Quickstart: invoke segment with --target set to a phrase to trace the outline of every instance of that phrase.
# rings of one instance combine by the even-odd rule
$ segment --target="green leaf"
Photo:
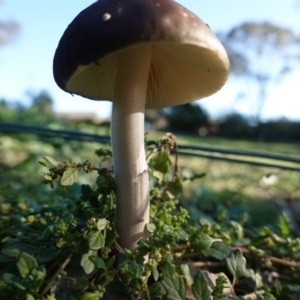
[[[35,300],[35,298],[30,294],[26,293],[26,300]]]
[[[189,286],[190,288],[193,283],[193,279],[191,275],[190,274],[189,266],[186,264],[181,264],[180,267],[180,269],[183,275],[186,280],[188,286]]]
[[[150,234],[155,232],[156,228],[155,224],[151,223],[147,223],[145,226],[148,233],[150,233]]]
[[[0,264],[3,264],[8,263],[14,261],[13,259],[5,256],[1,254],[0,255]]]
[[[273,232],[268,228],[264,226],[260,228],[259,231],[262,236],[263,234],[263,237],[268,237],[273,235]]]
[[[151,167],[155,170],[161,172],[159,173],[165,174],[167,173],[169,168],[170,162],[169,156],[166,151],[160,151],[157,155],[152,161]]]
[[[39,164],[45,167],[48,167],[48,163],[47,165],[46,163],[42,161],[38,161]]]
[[[38,267],[38,264],[35,258],[32,256],[26,253],[22,253],[19,257],[16,263],[17,268],[21,277],[24,278],[25,278],[30,271],[34,268]]]
[[[285,287],[286,288],[290,291],[294,293],[300,293],[300,285],[296,284],[286,284]]]
[[[40,284],[42,284],[46,276],[46,270],[44,266],[43,265],[39,265],[38,267],[31,269],[31,270],[28,276],[31,278],[33,277],[36,285],[37,284],[40,282]]]
[[[182,193],[183,193],[183,187],[181,181],[178,179],[174,180],[176,181],[172,181],[167,184],[167,191],[173,195],[175,197]]]
[[[88,245],[90,249],[94,250],[98,250],[104,247],[105,243],[105,239],[101,231],[93,231],[88,237]]]
[[[222,260],[226,258],[230,255],[232,251],[230,247],[224,243],[222,242],[214,242],[209,249],[208,249],[201,252],[206,256],[208,256],[213,257],[217,259]]]
[[[76,299],[81,300],[100,300],[101,298],[101,296],[99,294],[87,292],[82,292],[84,293],[80,293],[79,297]]]
[[[20,290],[25,291],[26,289],[21,283],[14,281],[13,284],[13,286]]]
[[[66,243],[67,245],[67,241],[64,239],[62,238],[59,240],[58,241],[56,244],[56,245],[58,248],[62,248]]]
[[[189,237],[188,233],[181,228],[178,228],[176,232],[177,235],[179,239],[186,241],[190,238]]]
[[[151,273],[154,280],[155,281],[157,281],[159,278],[159,273],[156,266],[151,266]]]
[[[242,225],[235,221],[231,221],[230,224],[235,230],[235,234],[236,238],[240,240],[241,239],[243,238],[244,234],[244,230],[242,226]]]
[[[17,258],[21,253],[26,253],[32,255],[33,255],[38,252],[38,248],[35,247],[28,244],[24,244],[20,243],[8,247],[2,250],[2,253],[6,256],[13,258]]]
[[[193,181],[199,179],[201,179],[206,176],[206,173],[198,173],[193,175],[190,177],[183,177],[183,181]]]
[[[106,269],[108,269],[108,270],[112,268],[112,267],[115,262],[115,258],[113,255],[106,263]]]
[[[197,231],[193,233],[190,238],[190,243],[193,249],[200,252],[207,250],[208,250],[215,240],[206,234],[199,231]]]
[[[82,256],[80,265],[82,266],[86,274],[89,274],[93,272],[95,268],[95,264],[88,258],[91,256],[96,256],[97,252],[98,251],[88,250],[90,251]]]
[[[286,243],[286,240],[285,239],[280,237],[272,231],[272,230],[265,226],[264,226],[259,229],[259,230],[262,235],[264,235],[264,237],[270,237],[275,241],[279,243]]]
[[[234,278],[238,278],[243,276],[248,277],[250,276],[249,272],[246,268],[246,259],[244,258],[242,253],[240,249],[236,249],[238,250],[234,250],[231,254],[226,260],[227,266],[231,274],[232,274]]]
[[[164,179],[164,174],[158,171],[154,170],[153,169],[152,174],[158,181],[160,184]]]
[[[64,213],[63,216],[63,221],[66,227],[67,226],[68,226],[74,222],[74,218],[73,214],[69,213]]]
[[[56,160],[49,156],[44,156],[44,159],[52,165],[57,167],[58,166],[62,164],[56,161]]]
[[[281,214],[279,217],[279,226],[282,236],[287,237],[290,235],[290,225],[288,221],[288,220],[284,214]]]
[[[51,176],[47,175],[46,176],[45,174],[44,179],[48,181],[52,181],[53,179]]]
[[[157,298],[161,299],[162,296],[166,294],[166,291],[163,286],[161,282],[157,282],[153,284],[149,287],[149,292],[152,300],[153,299]]]
[[[14,283],[12,282],[17,282],[18,280],[16,276],[10,273],[3,273],[2,275],[2,279],[5,284],[10,286]]]
[[[100,231],[106,228],[108,222],[107,219],[103,218],[102,218],[98,220],[97,223],[97,229]]]
[[[117,234],[115,230],[110,230],[106,233],[106,237],[105,242],[107,247],[111,247],[115,241],[117,237]]]
[[[77,182],[78,177],[78,173],[79,169],[75,167],[70,167],[65,171],[64,171],[63,175],[60,180],[60,185],[63,186],[70,186]]]
[[[93,255],[88,258],[94,263],[94,264],[97,268],[102,269],[106,271],[106,265],[104,261],[102,260],[103,259],[97,256],[93,256]]]
[[[177,274],[176,271],[175,267],[171,262],[167,261],[164,265],[162,271],[162,280],[161,282],[163,286],[166,291],[167,298],[171,300],[184,300],[185,298],[185,288],[184,283],[182,277]]]
[[[49,262],[58,256],[58,255],[61,251],[60,249],[52,248],[48,248],[50,249],[45,249],[43,250],[39,253],[35,257],[38,263],[44,263]]]
[[[82,291],[89,286],[89,280],[85,278],[76,278],[76,283],[71,286],[72,290],[77,291]]]
[[[143,274],[143,270],[144,270],[142,265],[137,263],[138,262],[130,262],[128,268],[124,274],[125,275],[130,279],[137,279],[142,278]]]
[[[200,271],[198,271],[196,275],[194,277],[194,282],[192,285],[192,290],[194,297],[195,295],[196,300],[209,300],[211,294],[209,289],[207,280],[204,274]]]

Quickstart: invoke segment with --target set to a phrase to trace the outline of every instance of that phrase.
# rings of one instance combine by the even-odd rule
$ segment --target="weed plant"
[[[14,178],[2,178],[0,205],[0,291],[1,299],[32,300],[36,299],[55,300],[67,299],[74,300],[125,299],[141,300],[160,299],[182,300],[189,299],[203,300],[214,299],[298,299],[300,292],[300,240],[292,229],[285,215],[281,214],[272,228],[266,226],[252,227],[247,213],[243,212],[232,217],[224,207],[217,209],[217,213],[207,218],[190,218],[188,210],[181,207],[179,199],[187,182],[197,182],[206,175],[202,172],[191,173],[187,176],[182,176],[179,169],[176,142],[172,134],[167,134],[158,143],[147,141],[151,188],[150,194],[151,202],[150,223],[145,226],[145,238],[140,240],[135,251],[123,250],[118,244],[118,236],[114,225],[115,199],[115,186],[112,167],[108,167],[107,161],[111,159],[111,151],[109,147],[103,147],[95,152],[100,162],[96,167],[88,160],[78,163],[64,161],[60,162],[47,155],[40,163],[45,169],[42,182],[49,188],[25,192],[32,198],[36,197],[36,201],[29,201],[15,185],[19,182]],[[95,185],[81,184],[79,194],[71,187],[77,184],[79,172],[95,174]],[[56,189],[63,189],[63,199],[57,196]],[[175,159],[171,160],[170,151],[175,151]]]

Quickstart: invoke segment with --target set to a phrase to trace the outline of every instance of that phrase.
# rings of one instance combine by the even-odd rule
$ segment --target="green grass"
[[[286,200],[297,201],[300,196],[300,172],[260,167],[244,164],[239,164],[203,158],[190,157],[179,155],[180,172],[186,177],[190,177],[197,173],[205,173],[206,176],[193,182],[187,181],[185,185],[185,191],[181,198],[183,206],[189,207],[196,215],[204,211],[208,213],[216,213],[220,206],[233,207],[240,211],[253,211],[256,216],[255,222],[261,224],[260,219],[264,220],[264,213],[259,217],[257,211],[274,210],[274,206],[277,212],[281,212]],[[65,141],[61,139],[42,140],[33,135],[12,136],[0,136],[0,161],[3,165],[2,170],[2,178],[17,178],[16,181],[21,182],[25,185],[34,185],[38,186],[42,178],[43,168],[37,163],[45,155],[49,155],[60,161],[67,160],[71,162],[82,162],[87,159],[97,166],[97,158],[94,152],[100,146],[96,143],[84,143],[73,141]],[[189,144],[207,146],[225,147],[231,149],[251,150],[296,156],[299,152],[300,145],[296,143],[260,143],[242,140],[231,140],[178,135],[177,138],[178,144]],[[151,132],[147,135],[149,140],[158,140],[164,134],[160,132]],[[89,176],[80,176],[79,183],[94,183],[93,174]],[[261,162],[269,162],[261,158]],[[262,203],[266,206],[263,210]],[[0,185],[4,186],[4,180]],[[270,181],[269,177],[275,179]]]
[[[295,141],[291,142],[282,141],[272,142],[266,142],[246,140],[236,139],[228,139],[216,137],[203,137],[192,135],[179,135],[175,134],[179,144],[186,145],[191,145],[208,146],[221,147],[229,149],[238,149],[255,151],[270,152],[274,154],[282,154],[299,156],[300,150],[300,143]],[[165,133],[161,132],[157,132],[150,131],[148,134],[149,139],[158,139]]]
[[[204,228],[214,234],[214,238],[221,238],[234,246],[249,245],[251,238],[256,240],[252,243],[260,248],[270,247],[268,255],[288,260],[296,260],[299,241],[291,239],[298,236],[300,210],[295,209],[300,203],[300,172],[286,171],[275,168],[266,168],[243,164],[238,164],[202,158],[180,156],[178,162],[181,174],[185,177],[183,193],[180,197],[180,206],[188,209],[190,224],[196,228],[204,224],[211,224]],[[65,202],[61,199],[65,197],[63,189],[57,187],[53,190],[41,184],[44,168],[37,163],[44,155],[48,155],[59,161],[82,162],[89,160],[96,166],[99,160],[93,152],[101,146],[95,143],[84,143],[59,139],[41,140],[32,135],[10,136],[0,136],[0,213],[12,212],[15,216],[22,215],[19,219],[2,218],[2,222],[20,221],[31,224],[34,215],[40,221],[54,213],[62,214],[61,205]],[[215,146],[238,149],[267,151],[268,152],[296,155],[300,145],[275,143],[262,144],[258,147],[255,142],[232,140],[178,136],[178,143],[200,145]],[[78,198],[80,185],[86,183],[94,183],[97,174],[92,174],[89,178],[85,174],[79,177],[79,183],[67,190],[73,200]],[[279,222],[283,212],[291,227],[291,231],[285,239],[279,239],[277,235],[267,230],[280,233]],[[13,227],[4,224],[0,237],[0,246],[6,243],[7,237],[14,234]],[[159,139],[163,134],[155,132],[149,134],[149,139]],[[264,262],[259,262],[255,270],[260,269],[264,272]],[[207,174],[199,179],[191,180],[195,174]],[[159,205],[164,207],[165,202],[159,199]],[[277,239],[282,242],[278,246],[274,245]],[[49,213],[49,209],[52,205],[54,212]],[[163,215],[164,209],[156,209]],[[283,221],[281,232],[286,227]],[[171,159],[174,167],[174,155]],[[164,218],[171,217],[165,213]],[[170,202],[174,207],[176,202]],[[282,254],[281,251],[290,251]]]
[[[277,168],[268,168],[245,164],[232,163],[224,161],[202,158],[179,156],[179,166],[184,176],[189,177],[196,173],[204,173],[207,175],[199,180],[185,183],[184,193],[181,198],[181,205],[188,209],[193,217],[198,219],[202,216],[203,212],[209,215],[214,215],[218,213],[222,207],[226,208],[233,216],[244,212],[249,214],[251,223],[256,226],[269,225],[277,222],[279,215],[283,212],[291,217],[291,222],[295,223],[295,219],[299,218],[300,212],[293,211],[293,204],[300,202],[300,172],[294,171],[284,170]],[[278,154],[297,157],[300,152],[300,143],[288,143],[278,142],[266,143],[243,140],[222,139],[216,138],[207,138],[191,136],[184,136],[176,135],[179,144],[220,147],[231,149],[247,150],[264,152],[268,154]],[[265,163],[281,163],[265,159],[254,159],[258,161]],[[150,132],[149,138],[156,137],[160,134],[156,132]],[[295,166],[299,168],[299,164],[283,163],[286,165]],[[239,156],[228,156],[237,159],[241,159]],[[245,157],[243,159],[250,160],[254,158]]]

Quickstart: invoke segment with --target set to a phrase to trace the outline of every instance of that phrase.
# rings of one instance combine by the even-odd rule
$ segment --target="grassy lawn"
[[[270,152],[274,154],[282,154],[299,156],[300,150],[300,142],[287,142],[283,141],[273,142],[266,142],[245,140],[235,139],[229,139],[214,137],[206,137],[182,135],[176,135],[175,135],[178,141],[178,144],[187,145],[212,146],[217,147],[221,147],[231,149],[237,149],[250,150],[257,151]],[[165,132],[157,132],[150,131],[148,134],[149,139],[159,139]]]
[[[290,215],[295,223],[299,213],[291,207],[300,200],[300,172],[254,166],[250,164],[240,164],[211,159],[179,155],[180,172],[184,177],[189,178],[196,174],[206,173],[203,178],[193,181],[185,181],[181,204],[190,210],[192,217],[199,218],[203,212],[207,214],[216,214],[223,207],[230,208],[233,214],[246,212],[250,214],[255,224],[272,223],[282,211]],[[40,172],[45,171],[37,162],[45,155],[49,155],[60,161],[67,160],[71,162],[81,162],[89,159],[94,165],[98,164],[94,151],[101,146],[96,143],[84,143],[73,141],[65,141],[61,139],[41,140],[33,135],[24,135],[21,139],[16,136],[2,135],[0,139],[0,161],[4,164],[2,171],[2,178],[16,177],[25,184],[33,184],[39,187],[42,176]],[[300,143],[261,143],[242,140],[228,140],[224,139],[183,136],[177,135],[177,140],[180,145],[192,145],[222,147],[230,149],[252,150],[270,153],[297,156],[300,151]],[[79,177],[79,183],[94,183],[94,173],[87,177],[86,175]],[[157,140],[162,137],[164,133],[158,132],[151,132],[147,135],[149,140]],[[263,159],[259,160],[263,162],[269,162]],[[46,191],[51,191],[46,186]],[[232,156],[232,158],[241,158]]]
[[[298,238],[300,219],[300,172],[284,170],[277,168],[260,167],[249,164],[238,164],[219,160],[179,155],[178,161],[183,187],[183,192],[179,197],[179,205],[188,209],[191,228],[206,230],[216,238],[234,246],[243,248],[253,246],[273,257],[283,258],[285,264],[297,260],[300,242]],[[38,164],[46,154],[59,161],[80,162],[87,160],[91,161],[94,166],[98,165],[98,158],[94,153],[101,145],[94,143],[71,141],[66,141],[60,138],[42,139],[32,135],[21,135],[0,135],[0,214],[4,215],[1,219],[0,246],[5,244],[7,237],[14,234],[13,227],[4,225],[10,220],[5,215],[10,213],[14,216],[10,221],[15,222],[15,217],[19,214],[24,216],[20,219],[29,224],[35,220],[43,221],[44,216],[59,214],[58,224],[63,219],[69,216],[68,209],[61,207],[66,203],[72,207],[77,203],[81,203],[79,213],[84,206],[82,202],[76,200],[80,194],[80,185],[87,183],[93,185],[97,176],[95,173],[79,175],[78,183],[67,189],[68,197],[67,202],[64,189],[57,187],[53,189],[41,184],[45,168]],[[299,145],[290,143],[257,143],[246,141],[177,136],[178,144],[188,144],[221,147],[232,149],[257,150],[272,153],[288,154],[296,156],[299,150]],[[264,259],[254,264],[254,259],[250,256],[248,261],[251,268],[262,274],[267,274]],[[165,218],[169,217],[164,208],[165,202],[164,198],[159,198],[157,211]],[[148,139],[157,140],[162,137],[164,133],[150,133]],[[170,219],[175,220],[181,212],[175,204],[174,199],[169,198],[170,203],[176,207],[176,215]],[[281,274],[293,274],[292,270],[287,268]],[[291,278],[298,284],[296,273]],[[171,156],[173,168],[176,156]],[[285,238],[275,235],[281,231]],[[164,182],[159,186],[163,190],[166,186]],[[166,176],[170,179],[172,175],[170,171]],[[208,260],[207,266],[215,261]],[[198,173],[200,178],[193,180]],[[280,268],[271,267],[277,272]],[[187,252],[187,256],[196,254]],[[111,161],[106,165],[110,168]],[[286,226],[286,220],[290,226]],[[198,254],[195,260],[197,264]],[[276,245],[279,239],[280,243]]]
[[[184,192],[181,198],[181,205],[189,210],[192,218],[199,219],[204,218],[210,215],[217,215],[224,207],[234,218],[244,213],[248,214],[251,224],[258,226],[274,224],[278,221],[279,215],[283,213],[289,218],[290,222],[297,226],[300,214],[299,206],[300,198],[300,172],[273,168],[260,167],[255,165],[234,163],[219,160],[179,155],[179,162],[180,170],[185,177],[191,177],[196,173],[203,173],[207,174],[203,178],[193,181],[187,181],[184,185]],[[219,147],[230,149],[258,151],[270,154],[278,154],[296,157],[300,154],[300,143],[275,142],[269,143],[255,142],[244,140],[239,140],[185,136],[177,135],[177,140],[179,145],[193,145]],[[156,132],[150,132],[149,138],[157,138],[160,134]],[[265,163],[271,163],[271,160],[253,158],[257,161]],[[287,165],[299,168],[299,164],[283,163]],[[229,155],[230,158],[241,159],[242,157]],[[250,157],[246,157],[245,160],[254,160]],[[276,161],[272,163],[281,163]]]

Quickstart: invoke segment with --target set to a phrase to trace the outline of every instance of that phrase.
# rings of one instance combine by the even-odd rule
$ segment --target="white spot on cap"
[[[102,17],[103,21],[109,21],[111,18],[111,14],[107,13],[105,13],[105,15],[104,13]]]
[[[168,17],[167,17],[163,19],[163,22],[168,26],[172,25],[171,19]]]
[[[160,6],[160,3],[156,3],[156,6]]]
[[[185,17],[187,17],[189,16],[185,13],[183,13],[184,18]]]
[[[123,7],[119,7],[117,11],[118,15],[119,14],[123,11]]]

